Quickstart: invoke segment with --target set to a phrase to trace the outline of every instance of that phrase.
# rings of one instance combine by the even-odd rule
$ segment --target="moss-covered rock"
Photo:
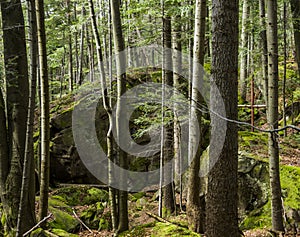
[[[185,228],[172,224],[167,223],[163,223],[157,222],[159,223],[156,223],[153,229],[153,234],[152,236],[166,237],[169,236],[179,237],[184,236],[189,236],[200,237],[201,235],[189,230],[190,229]]]
[[[69,233],[64,230],[58,229],[52,229],[51,231],[52,233],[61,237],[78,237],[78,235]]]
[[[285,217],[289,223],[284,223],[288,227],[291,223],[295,222],[292,215],[288,215],[290,212],[295,213],[300,210],[300,167],[294,167],[284,165],[280,167],[281,183],[283,199],[284,206],[286,215]],[[271,228],[271,203],[269,198],[267,203],[263,206],[259,208],[252,210],[247,216],[241,223],[241,229],[267,228]],[[267,192],[269,192],[269,186],[266,186]]]
[[[53,194],[52,198],[58,200],[60,200],[68,205],[72,206],[81,205],[89,205],[94,204],[98,202],[108,202],[109,198],[108,192],[105,190],[87,186],[73,185],[75,186],[70,186],[61,188],[56,190]]]
[[[58,209],[59,208],[49,207],[49,211],[53,214],[54,218],[53,220],[49,222],[49,226],[52,228],[65,230],[66,231],[70,233],[71,233],[77,230],[80,224],[78,220],[66,211]]]

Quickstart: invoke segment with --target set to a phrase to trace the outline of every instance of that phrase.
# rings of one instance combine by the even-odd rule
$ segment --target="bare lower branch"
[[[51,212],[49,215],[45,217],[34,226],[29,230],[25,233],[24,232],[23,237],[24,237],[29,234],[40,226],[40,224],[44,223],[46,221],[50,218],[51,218],[53,214]]]

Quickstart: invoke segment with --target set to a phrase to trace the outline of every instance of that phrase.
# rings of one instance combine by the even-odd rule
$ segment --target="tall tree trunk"
[[[31,85],[30,89],[29,102],[26,134],[25,153],[23,169],[22,185],[21,190],[21,194],[19,208],[17,228],[17,232],[16,236],[22,236],[24,232],[25,232],[33,226],[25,226],[24,221],[26,217],[25,214],[26,212],[31,211],[32,219],[35,220],[35,177],[34,164],[33,131],[34,118],[35,104],[36,91],[37,71],[37,54],[38,56],[37,33],[35,0],[27,0],[29,29],[30,61],[30,73]]]
[[[50,155],[49,146],[50,140],[49,117],[49,101],[48,68],[47,61],[46,38],[45,32],[44,1],[42,0],[36,0],[37,20],[38,44],[39,54],[40,80],[41,94],[41,171],[40,178],[41,176],[40,188],[39,211],[39,220],[40,220],[47,216],[48,208],[48,197],[49,183],[50,161]]]
[[[174,85],[173,84],[173,72],[169,70],[172,66],[172,56],[170,51],[169,51],[172,47],[172,41],[171,18],[165,11],[164,2],[162,7],[163,17],[162,19],[163,23],[163,65],[164,63],[162,74],[162,84],[170,86]],[[175,211],[174,194],[173,186],[173,182],[166,184],[163,188],[163,204],[162,202],[163,211],[162,215],[169,215]],[[166,141],[163,148],[164,152],[163,159],[164,164],[170,161],[173,157],[174,152],[173,149],[173,124],[167,124],[165,135]],[[173,176],[173,169],[168,170],[164,169],[164,175],[163,173],[164,180],[168,182],[168,180],[171,180],[171,176]]]
[[[17,226],[17,219],[20,197],[20,192],[22,180],[22,174],[25,150],[26,130],[26,125],[29,96],[28,70],[25,37],[24,19],[20,0],[6,1],[1,0],[1,5],[4,51],[4,57],[6,84],[6,116],[2,114],[2,125],[7,124],[3,129],[3,137],[1,134],[1,148],[3,149],[0,153],[4,157],[0,157],[1,163],[1,189],[1,200],[3,204],[4,212],[6,218],[5,229],[6,233],[11,235]],[[33,210],[28,198],[26,205],[27,206],[25,215],[24,226],[32,226],[35,221],[31,214]],[[2,113],[4,112],[4,108],[1,106]]]
[[[283,17],[283,22],[284,20],[283,26],[284,30],[283,28],[284,33],[283,38],[284,44],[283,48],[284,52],[284,58],[283,67],[284,65],[282,88],[283,109],[282,113],[283,119],[283,124],[284,128],[287,124],[286,113],[286,88],[287,70],[287,59],[288,55],[287,50],[287,19],[287,4],[288,3],[284,2]],[[284,136],[287,137],[287,131],[285,128],[284,132]]]
[[[277,0],[267,0],[267,23],[268,62],[268,104],[268,123],[272,130],[278,128],[278,78],[279,80],[278,71],[278,46],[277,23]],[[282,209],[280,177],[279,160],[279,156],[278,137],[277,133],[274,132],[269,134],[269,143],[268,147],[269,153],[269,165],[270,179],[271,195],[272,217],[272,229],[278,231],[284,231],[283,222],[283,213]]]
[[[187,215],[190,229],[198,233],[204,233],[205,229],[205,211],[203,205],[201,208],[200,195],[201,186],[199,174],[200,168],[200,158],[203,151],[201,145],[202,141],[201,136],[202,132],[201,123],[201,112],[198,110],[199,104],[203,103],[203,100],[199,94],[198,87],[200,81],[203,76],[203,72],[202,68],[199,68],[199,64],[204,66],[205,42],[206,14],[206,0],[196,0],[195,19],[194,44],[193,57],[194,61],[193,65],[192,89],[190,115],[189,138],[189,160],[192,160],[189,171],[187,206]],[[200,129],[200,135],[195,133],[199,132],[195,128],[199,123]],[[200,137],[200,144],[196,144],[197,137]],[[195,157],[191,157],[193,153],[197,155]],[[197,118],[190,117],[196,114]]]
[[[241,58],[240,73],[241,97],[243,101],[246,101],[247,89],[248,68],[247,60],[248,52],[248,36],[249,38],[248,30],[248,26],[247,24],[249,16],[249,10],[248,1],[250,0],[243,0],[243,4],[242,21],[241,41],[241,49],[242,47],[241,54]]]
[[[298,66],[298,71],[300,76],[300,1],[298,0],[290,0],[291,4],[292,13],[293,17],[294,35],[295,48],[296,54],[296,59]]]
[[[105,109],[109,119],[109,129],[107,135],[107,153],[108,159],[112,160],[113,144],[112,133],[113,119],[112,114],[111,105],[107,91],[106,82],[106,78],[104,70],[103,60],[103,56],[100,38],[96,22],[96,16],[95,14],[93,0],[89,0],[90,13],[92,20],[92,25],[94,36],[96,42],[97,54],[98,64],[98,68],[100,75],[101,86],[103,98],[103,105]],[[112,187],[110,185],[109,189],[111,206],[111,212],[113,229],[116,233],[118,226],[118,222],[116,202],[116,194],[115,196],[116,190]],[[114,182],[113,178],[114,174],[109,162],[108,172],[109,174],[109,185]]]
[[[262,56],[262,73],[263,81],[264,97],[266,106],[268,106],[268,56],[267,39],[267,35],[265,17],[265,0],[259,0],[260,23],[261,29],[262,29],[260,33],[261,38]]]
[[[219,139],[215,139],[211,142],[209,152],[210,160],[216,161],[210,169],[208,177],[208,186],[206,204],[206,235],[209,237],[216,237],[220,236],[227,237],[235,237],[240,236],[238,228],[237,195],[237,179],[238,157],[238,131],[236,123],[227,123],[227,129],[226,134],[220,134],[221,128],[223,121],[217,116],[212,113],[211,122],[212,136],[218,137],[225,136],[224,144],[219,144]],[[216,83],[224,102],[227,119],[237,120],[238,116],[237,106],[238,98],[238,8],[238,0],[212,0],[212,59],[211,80]],[[210,93],[210,107],[212,111],[219,113],[220,107],[220,102],[217,97],[214,86]],[[213,147],[217,147],[223,145],[220,155],[216,154]]]
[[[69,75],[69,92],[72,92],[73,90],[74,77],[73,74],[73,52],[72,39],[72,35],[70,31],[68,34],[68,39],[69,61],[68,73]],[[67,14],[67,18],[68,26],[71,27],[71,4],[70,0],[66,0]]]
[[[111,0],[111,11],[113,31],[114,42],[116,58],[117,78],[117,93],[116,116],[117,142],[119,145],[122,140],[123,132],[120,130],[125,127],[123,118],[126,111],[124,111],[124,98],[121,99],[121,96],[125,93],[126,89],[126,74],[125,70],[126,64],[126,58],[123,52],[125,49],[124,37],[123,36],[121,19],[120,10],[120,0]],[[119,220],[118,233],[128,230],[128,192],[124,189],[119,191]],[[118,149],[119,161],[120,167],[126,170],[128,166],[127,154],[120,148]],[[127,185],[127,177],[126,172],[121,172],[120,177],[120,181],[124,187]]]
[[[111,6],[109,1],[108,6],[109,9],[108,14],[108,22],[109,30],[108,35],[109,39],[108,44],[109,44],[108,49],[109,58],[108,62],[109,80],[110,86],[109,84],[110,91],[112,94],[113,88],[112,84],[113,78],[113,72],[112,58],[113,50],[112,46],[113,42],[112,37],[112,23]],[[114,232],[116,232],[117,231],[119,219],[118,214],[118,206],[117,204],[118,190],[110,186],[109,191],[109,195],[111,203],[111,210],[112,224]],[[108,157],[111,161],[116,162],[116,158],[115,156],[114,158],[112,153],[114,144],[113,141],[113,136],[111,126],[107,134]],[[114,182],[114,175],[111,163],[109,166],[109,171],[110,176],[109,178],[109,182],[112,183]],[[110,107],[112,107],[113,102],[113,98],[111,96],[109,100]],[[111,120],[112,124],[113,120]]]
[[[94,68],[95,70],[94,63],[94,57],[93,46],[91,42],[90,35],[90,29],[89,25],[86,25],[86,38],[88,50],[88,57],[89,73],[89,81],[92,82],[94,81]]]
[[[175,100],[174,107],[174,149],[175,171],[175,179],[178,184],[180,188],[180,210],[182,211],[183,200],[182,171],[182,157],[180,143],[181,145],[181,131],[179,119],[177,116],[180,108],[178,104]],[[174,26],[173,43],[174,52],[173,59],[173,67],[178,73],[174,72],[173,77],[173,85],[176,90],[180,91],[180,74],[182,71],[182,57],[181,53],[182,49],[182,29],[181,16],[178,12],[174,18],[173,22],[175,22]],[[178,5],[180,8],[181,4],[179,1]],[[173,94],[176,95],[176,93]]]
[[[82,84],[83,80],[83,71],[82,73],[83,67],[84,49],[84,36],[86,28],[87,28],[85,23],[83,23],[81,27],[80,44],[80,54],[78,59],[78,63],[77,76],[77,82],[80,86]],[[84,18],[85,14],[85,9],[83,4],[82,6],[82,15]]]

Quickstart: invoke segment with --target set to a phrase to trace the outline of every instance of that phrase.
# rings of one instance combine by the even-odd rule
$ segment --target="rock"
[[[72,106],[69,110],[62,112],[64,113],[59,114],[52,118],[50,123],[54,129],[58,130],[62,130],[66,128],[68,128],[72,126],[72,114],[73,108]]]
[[[50,227],[52,228],[66,230],[64,231],[69,232],[71,233],[77,230],[79,226],[79,221],[71,215],[65,211],[61,210],[58,208],[53,207],[49,207],[49,211],[53,214],[54,218],[54,220],[50,222],[49,223]]]

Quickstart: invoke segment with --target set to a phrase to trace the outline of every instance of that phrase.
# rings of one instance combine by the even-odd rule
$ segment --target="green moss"
[[[60,229],[52,229],[51,232],[61,237],[78,237],[78,235],[72,234]]]
[[[281,182],[282,192],[284,203],[285,209],[287,210],[291,208],[298,209],[300,208],[300,167],[285,166],[281,166],[280,169]],[[269,228],[271,228],[271,204],[269,199],[266,205],[259,209],[253,211],[242,221],[241,225],[241,229]]]
[[[142,237],[146,236],[146,229],[148,228],[152,228],[154,227],[156,222],[150,222],[152,223],[143,224],[145,225],[140,225],[135,227],[130,230],[120,233],[119,237]]]
[[[269,200],[268,203],[261,208],[253,211],[250,213],[249,214],[245,220],[240,224],[240,227],[242,230],[247,229],[254,229],[271,228],[272,224],[271,219],[271,204]]]
[[[281,180],[282,194],[284,198],[284,204],[286,208],[289,208],[300,209],[300,169],[299,167],[285,166],[281,166]]]
[[[76,230],[79,224],[78,220],[76,219],[71,215],[65,211],[63,211],[57,208],[49,207],[50,212],[53,213],[54,219],[54,220],[49,223],[49,225],[51,228],[60,229],[64,230],[68,232],[72,232],[72,231]]]
[[[268,135],[265,133],[255,132],[243,131],[239,131],[239,150],[249,153],[250,157],[255,159],[262,160],[265,154],[267,157],[268,144]],[[257,154],[257,152],[262,153],[264,154]]]
[[[157,83],[161,82],[162,73],[161,70],[153,72],[150,74],[152,82]]]
[[[161,222],[157,223],[156,224],[153,229],[153,234],[150,236],[156,236],[163,237],[172,236],[176,237],[187,236],[202,236],[198,234],[185,228],[180,227],[176,225],[167,223],[159,223]]]
[[[135,202],[139,199],[145,196],[145,193],[143,192],[138,192],[140,193],[129,194],[129,199],[134,202]]]
[[[35,230],[30,233],[30,237],[46,237],[47,236],[42,228],[39,228]]]
[[[73,186],[69,187],[66,187],[59,189],[55,191],[55,199],[57,199],[61,200],[66,203],[66,204],[71,206],[82,205],[90,205],[99,202],[99,201],[108,202],[109,197],[107,191],[96,188],[90,188],[86,186]]]

